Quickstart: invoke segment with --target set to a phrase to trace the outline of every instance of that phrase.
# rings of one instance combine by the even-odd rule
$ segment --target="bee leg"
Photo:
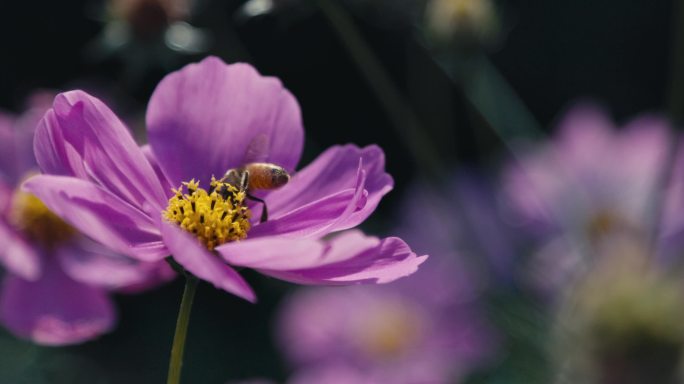
[[[240,181],[240,188],[246,192],[249,184],[249,171],[244,171],[241,176]]]
[[[256,201],[262,203],[263,206],[260,220],[260,224],[268,220],[268,212],[266,203],[264,200],[251,195],[252,194],[246,194],[247,198],[252,199],[250,200]]]

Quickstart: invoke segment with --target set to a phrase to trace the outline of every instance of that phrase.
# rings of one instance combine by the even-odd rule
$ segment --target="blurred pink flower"
[[[114,327],[116,314],[108,290],[139,290],[173,277],[173,273],[165,263],[143,263],[117,255],[79,234],[49,211],[35,196],[18,190],[21,181],[37,171],[32,149],[34,127],[47,108],[42,98],[34,97],[34,106],[20,117],[4,114],[0,115],[0,244],[0,262],[7,270],[0,293],[0,321],[14,334],[41,344],[56,345],[79,343],[98,336]]]
[[[657,235],[662,245],[676,232],[675,217],[682,217],[681,197],[673,193],[681,182],[680,171],[681,161],[677,161],[673,179],[669,179],[668,162],[673,140],[678,140],[665,120],[657,116],[643,116],[633,120],[618,130],[605,112],[596,106],[585,103],[572,109],[561,119],[555,139],[525,149],[521,158],[504,173],[505,190],[513,211],[544,240],[529,270],[535,285],[550,292],[563,285],[587,264],[586,253],[592,254],[605,241],[616,236],[631,236],[648,242],[650,236]],[[660,253],[669,252],[663,246]]]
[[[451,212],[422,187],[408,194],[407,203],[399,210],[403,216],[398,231],[423,251],[429,251],[433,256],[414,275],[386,286],[306,289],[295,292],[283,305],[279,319],[277,333],[283,350],[295,369],[295,373],[288,382],[294,384],[320,383],[325,384],[348,383],[452,383],[485,363],[496,354],[498,338],[479,303],[484,282],[480,275],[465,262],[455,249],[455,234],[461,229],[449,217]]]

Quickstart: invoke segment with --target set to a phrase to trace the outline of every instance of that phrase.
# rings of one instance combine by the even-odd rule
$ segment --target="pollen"
[[[48,209],[42,201],[32,194],[17,190],[14,194],[10,214],[10,220],[14,227],[25,235],[30,239],[48,248],[51,248],[72,238],[77,232],[76,230]]]
[[[241,240],[247,237],[250,225],[251,212],[245,203],[246,193],[231,184],[218,181],[213,176],[208,191],[199,187],[199,182],[194,180],[183,183],[178,189],[174,189],[174,195],[169,200],[168,207],[162,214],[168,221],[176,224],[186,231],[196,236],[207,249],[212,250],[217,246],[228,242]]]

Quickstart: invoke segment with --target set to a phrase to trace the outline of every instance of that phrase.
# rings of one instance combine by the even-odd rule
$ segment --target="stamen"
[[[188,232],[195,234],[200,241],[210,250],[221,244],[246,238],[250,227],[251,212],[244,202],[245,192],[228,183],[224,183],[212,178],[209,192],[199,187],[199,183],[193,179],[189,182],[186,182],[174,192],[174,196],[169,200],[169,204],[163,215],[167,220],[176,224]],[[184,186],[188,193],[183,192]]]
[[[41,200],[32,194],[20,191],[14,193],[10,220],[14,227],[23,233],[30,239],[39,243],[47,248],[51,248],[72,238],[77,232],[75,229],[65,222],[46,207]]]

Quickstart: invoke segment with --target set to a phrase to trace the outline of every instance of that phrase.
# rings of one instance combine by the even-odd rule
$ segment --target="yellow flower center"
[[[17,190],[14,195],[10,215],[10,221],[14,227],[23,233],[31,240],[35,241],[48,248],[51,248],[70,239],[76,234],[76,230],[48,209],[42,201],[32,194]]]
[[[184,182],[182,186],[174,191],[175,195],[169,200],[168,206],[162,215],[169,221],[176,224],[186,231],[196,236],[207,249],[212,250],[217,246],[225,243],[246,238],[250,227],[251,212],[245,203],[246,193],[230,184],[221,182],[212,177],[209,191],[200,188],[199,183],[193,179],[189,182]]]

